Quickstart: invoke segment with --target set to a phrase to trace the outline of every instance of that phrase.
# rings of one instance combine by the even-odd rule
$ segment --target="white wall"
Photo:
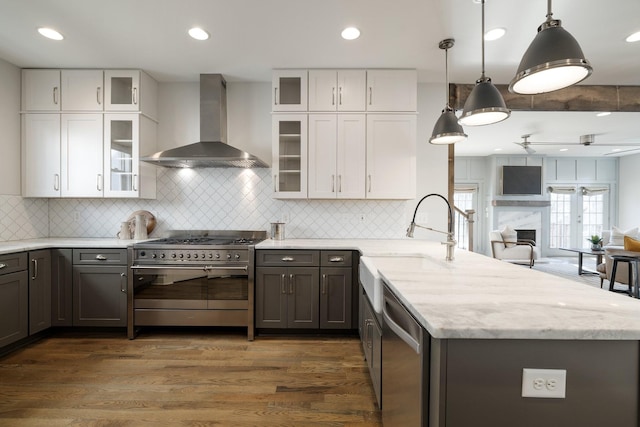
[[[637,187],[640,182],[640,153],[636,155],[621,157],[619,165],[619,226],[623,229],[627,229],[640,226],[640,192]]]
[[[19,117],[21,77],[19,68],[1,59],[0,60],[0,145],[1,150],[0,163],[0,195],[20,195],[20,117]]]

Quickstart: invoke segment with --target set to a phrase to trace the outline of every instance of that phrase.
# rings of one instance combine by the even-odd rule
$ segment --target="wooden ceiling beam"
[[[622,112],[640,112],[640,86],[583,85],[577,85],[549,93],[536,95],[517,95],[508,91],[508,85],[495,85],[501,93],[508,108],[515,111],[599,111]],[[450,83],[450,105],[456,110],[462,110],[469,94],[475,85]]]

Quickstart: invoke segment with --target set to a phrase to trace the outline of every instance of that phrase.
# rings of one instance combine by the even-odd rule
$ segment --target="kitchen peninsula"
[[[372,259],[385,284],[428,333],[425,345],[428,369],[422,373],[428,384],[428,426],[460,426],[481,425],[504,426],[564,425],[569,426],[638,426],[639,379],[640,301],[617,294],[464,251],[456,251],[454,262],[445,262],[445,249],[440,243],[406,240],[306,240],[264,241],[256,246],[256,250],[275,249],[353,249]],[[564,398],[536,398],[523,396],[523,369],[552,369],[566,371],[566,394]]]

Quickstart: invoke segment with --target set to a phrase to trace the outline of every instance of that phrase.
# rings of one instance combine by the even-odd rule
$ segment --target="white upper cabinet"
[[[60,197],[61,180],[60,114],[22,114],[22,130],[21,134],[22,142],[22,197]]]
[[[139,161],[140,153],[152,153],[156,151],[156,136],[157,128],[156,123],[143,115],[135,113],[113,113],[104,115],[104,172],[105,176],[104,197],[133,198],[156,198],[156,166]]]
[[[367,111],[376,112],[413,112],[417,111],[417,74],[416,70],[367,70]]]
[[[102,197],[104,188],[102,131],[103,127],[102,114],[91,114],[80,113],[76,114],[61,114],[61,197]]]
[[[366,93],[366,70],[309,70],[309,80],[308,84],[309,98],[309,111],[365,111]]]
[[[120,112],[140,112],[154,119],[157,119],[157,82],[144,72],[139,70],[104,70],[105,92],[105,111]]]
[[[307,111],[308,106],[307,101],[307,70],[297,70],[273,70],[272,77],[272,111],[278,112],[295,111]]]
[[[365,181],[366,123],[364,114],[309,114],[309,160],[308,197],[327,199],[337,198],[356,199],[365,197]]]
[[[29,111],[60,111],[61,107],[60,70],[42,69],[22,69],[22,110]]]
[[[102,111],[104,103],[104,95],[103,74],[103,70],[61,70],[62,111]]]
[[[307,114],[274,114],[272,118],[272,150],[273,156],[272,169],[274,184],[274,198],[302,199],[307,198]]]
[[[377,114],[369,114],[367,118],[367,182],[366,199],[414,199],[416,192],[416,116],[412,114],[403,115]]]

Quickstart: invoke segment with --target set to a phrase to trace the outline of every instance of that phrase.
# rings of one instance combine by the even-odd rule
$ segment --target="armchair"
[[[538,256],[533,242],[529,240],[511,240],[503,238],[503,232],[496,230],[490,232],[490,244],[493,258],[513,263],[524,264],[528,264],[530,268],[533,267],[534,263]]]
[[[613,262],[612,255],[630,255],[635,256],[640,255],[640,253],[636,252],[625,251],[624,246],[619,240],[612,239],[612,235],[611,231],[603,231],[603,249],[605,250],[604,259],[604,266],[598,266],[598,270],[601,274],[601,281],[606,278],[610,283],[610,287],[611,289],[616,282],[623,285],[631,286],[630,281],[629,263],[618,263],[614,283],[612,283],[612,268]]]

